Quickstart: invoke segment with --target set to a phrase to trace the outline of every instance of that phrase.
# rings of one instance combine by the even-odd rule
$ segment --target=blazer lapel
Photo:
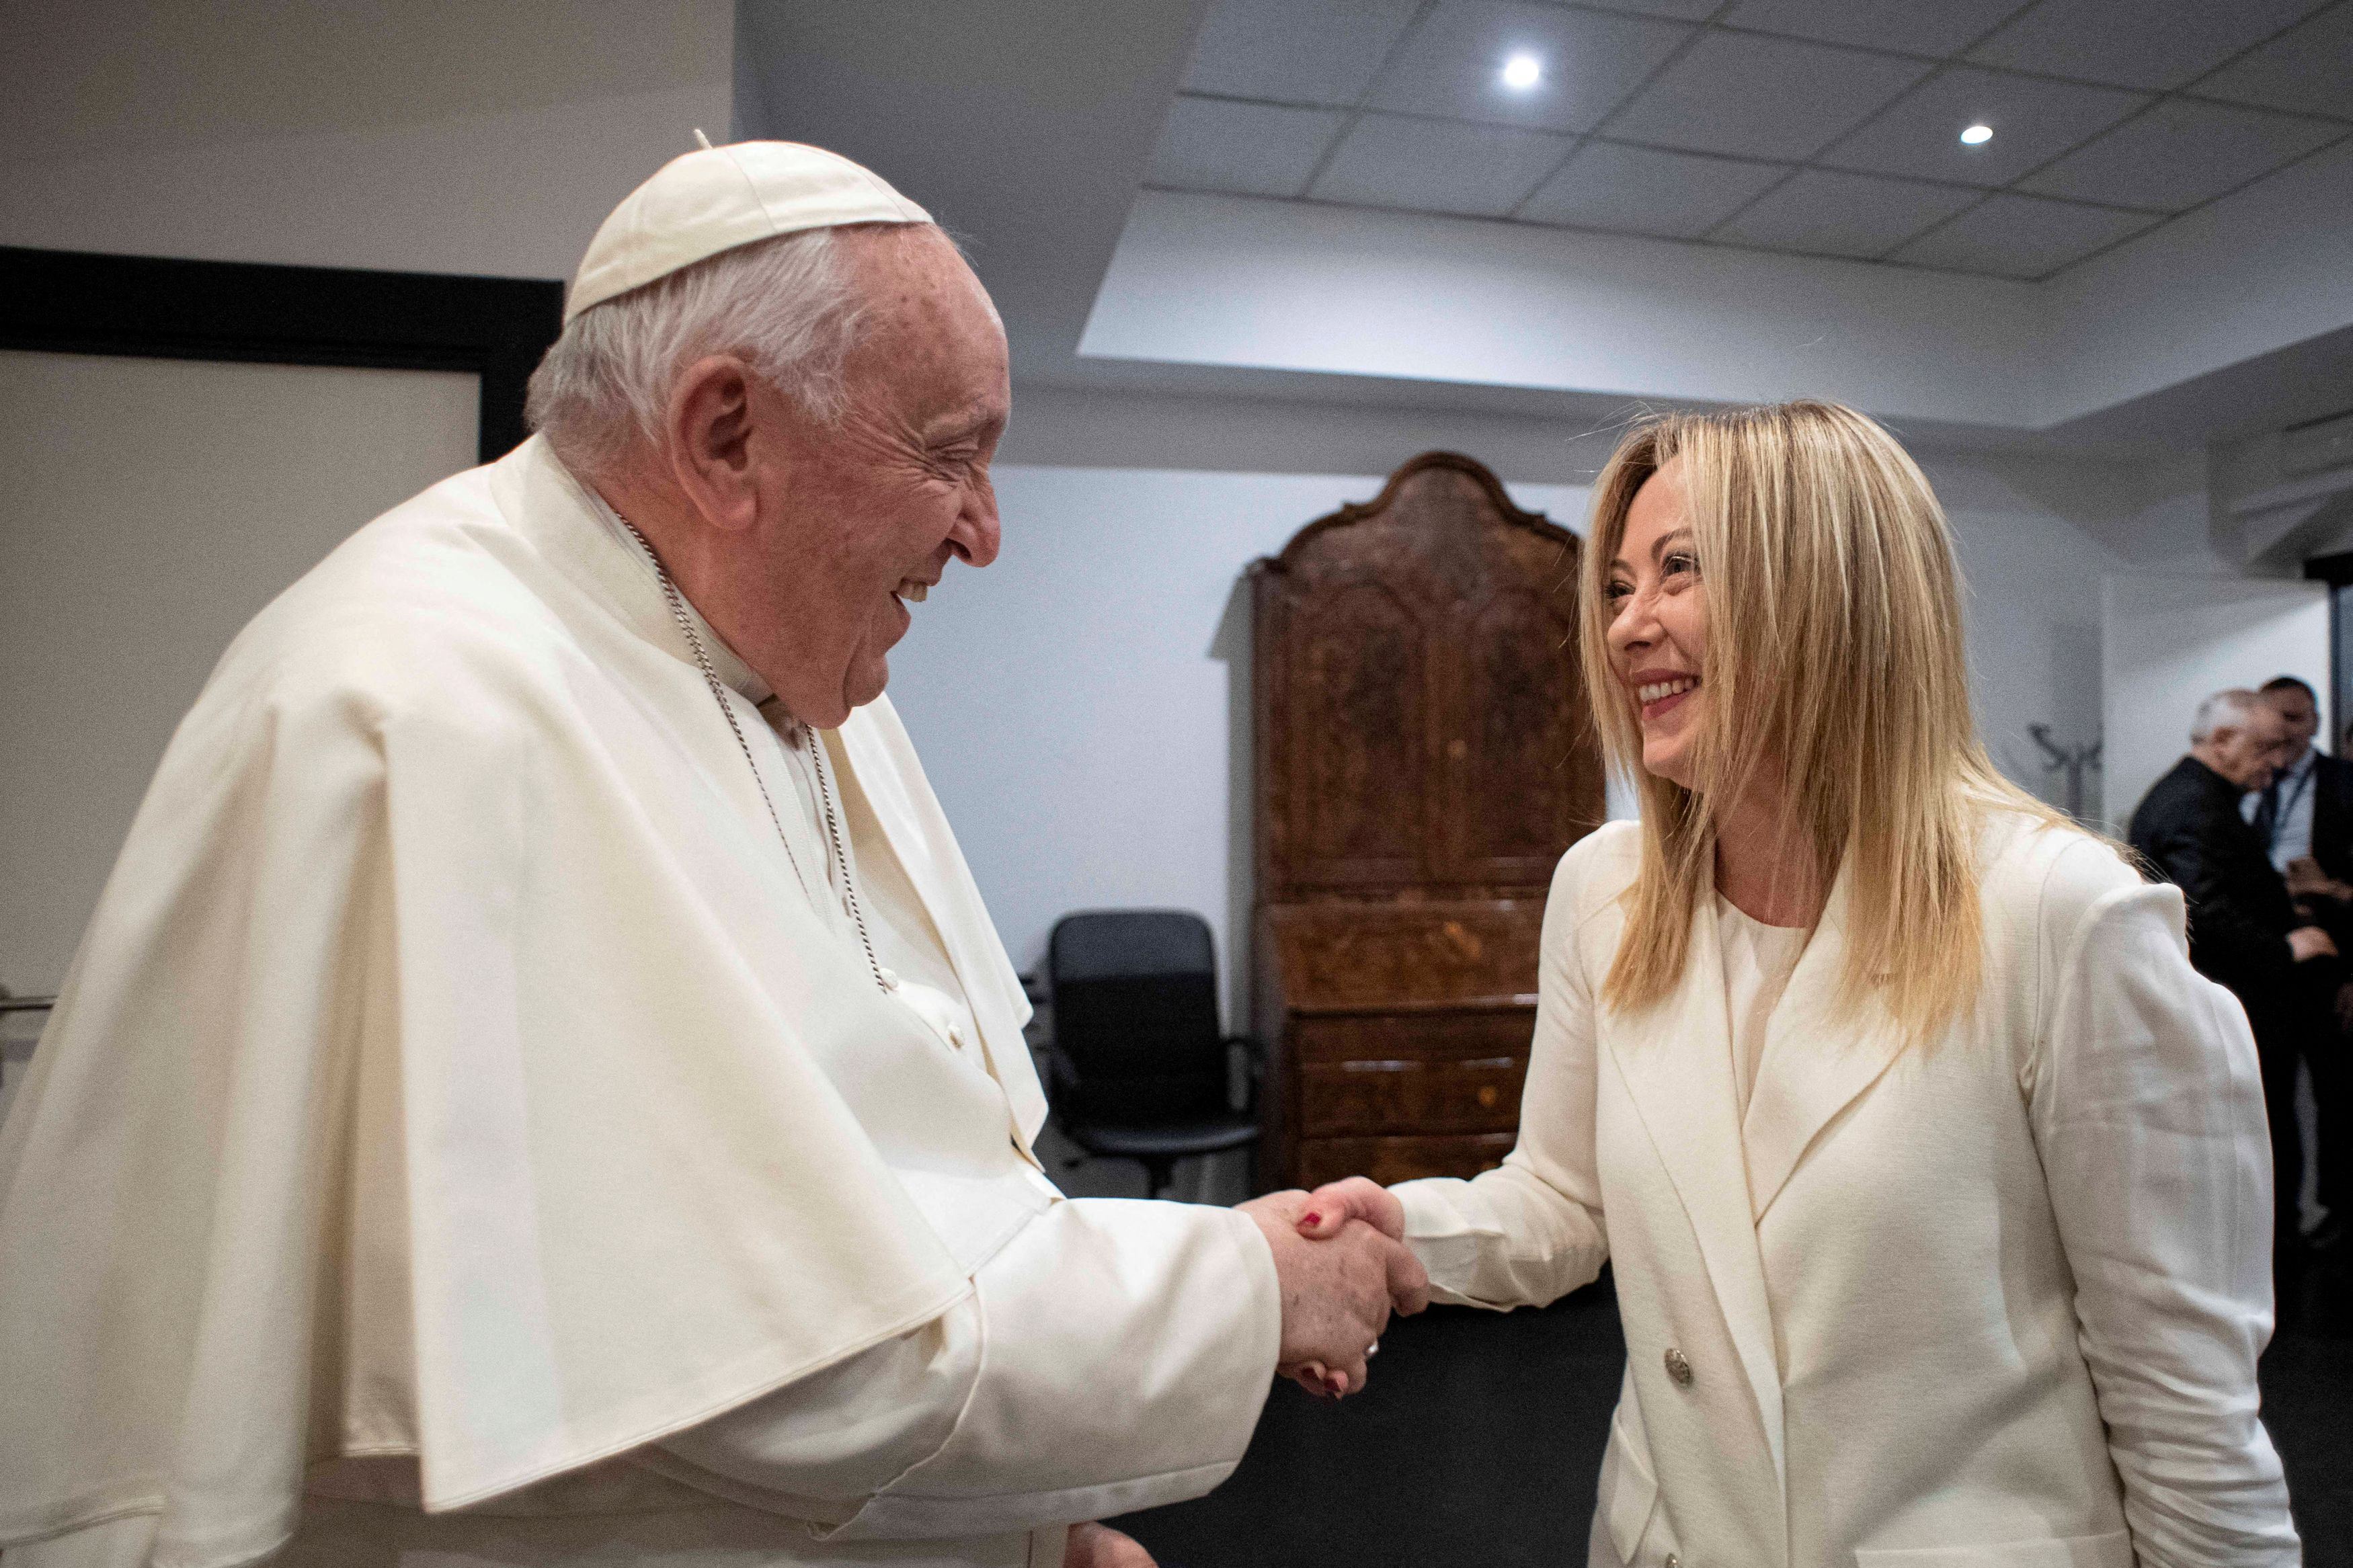
[[[1743,1163],[1730,1052],[1730,1036],[1713,895],[1700,900],[1682,982],[1672,994],[1641,1014],[1616,1018],[1605,1033],[1618,1068],[1694,1228],[1712,1287],[1755,1397],[1760,1425],[1778,1473],[1786,1480],[1781,1391],[1770,1312]]]
[[[1767,1039],[1743,1129],[1748,1186],[1756,1221],[1762,1218],[1824,1126],[1883,1075],[1902,1049],[1904,1035],[1875,1000],[1866,997],[1859,1016],[1840,1014],[1837,1004],[1849,951],[1850,878],[1841,868],[1821,918],[1767,1024]]]

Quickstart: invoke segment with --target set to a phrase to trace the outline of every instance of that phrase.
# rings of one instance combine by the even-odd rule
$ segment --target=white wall
[[[986,572],[954,569],[893,657],[892,687],[1018,965],[1039,963],[1051,921],[1073,909],[1163,904],[1195,910],[1212,922],[1229,1004],[1243,994],[1233,960],[1249,910],[1248,619],[1240,574],[1316,516],[1378,492],[1382,472],[1303,473],[1209,468],[1219,451],[1282,446],[1286,430],[1312,455],[1327,411],[1259,410],[1254,435],[1216,438],[1226,414],[1139,399],[1127,447],[1186,452],[1197,467],[1013,463],[997,470],[1005,552]],[[1956,458],[1928,462],[1951,513],[1972,591],[1968,629],[1981,714],[1997,759],[2019,779],[2057,798],[2024,727],[2048,720],[2066,742],[2089,741],[2099,724],[2099,579],[2134,559],[2086,530],[2131,531],[2084,499],[2119,507],[2120,477],[2061,466]],[[1516,501],[1581,529],[1587,493],[1583,485],[1522,480],[1497,457]],[[1017,399],[1017,458],[1025,452],[1069,455],[1065,412]],[[1454,421],[1444,443],[1491,458],[1475,431]],[[1117,423],[1123,401],[1096,398],[1091,419]],[[1502,446],[1524,456],[1523,430],[1510,425]],[[1383,460],[1394,464],[1420,448],[1407,443]],[[1564,426],[1554,451],[1573,449]]]
[[[230,638],[260,607],[362,522],[474,460],[478,387],[471,374],[0,353],[0,982],[21,994],[55,993],[165,744]]]
[[[298,0],[41,0],[11,8],[0,53],[0,244],[174,257],[567,279],[597,223],[624,193],[670,158],[691,149],[696,125],[721,138],[733,117],[733,0],[405,0],[384,5],[319,5]]]

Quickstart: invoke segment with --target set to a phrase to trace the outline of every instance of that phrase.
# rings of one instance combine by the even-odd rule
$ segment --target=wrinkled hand
[[[2336,956],[2338,949],[2326,931],[2316,926],[2302,926],[2288,932],[2287,938],[2295,962],[2301,963],[2318,957]]]
[[[1299,1226],[1302,1236],[1319,1240],[1339,1234],[1352,1220],[1368,1224],[1393,1240],[1403,1241],[1405,1220],[1403,1205],[1387,1188],[1363,1176],[1354,1176],[1324,1185],[1309,1194],[1309,1206],[1302,1215]],[[1293,1375],[1312,1392],[1324,1392],[1333,1381],[1328,1370],[1319,1363],[1309,1363]],[[1345,1394],[1345,1382],[1333,1394]]]
[[[1131,1537],[1098,1523],[1072,1525],[1068,1535],[1063,1568],[1156,1568],[1155,1562],[1146,1550]]]
[[[1315,1393],[1335,1398],[1365,1385],[1368,1348],[1376,1344],[1392,1312],[1417,1313],[1428,1303],[1428,1279],[1418,1260],[1399,1241],[1362,1222],[1344,1226],[1324,1239],[1303,1237],[1298,1227],[1310,1205],[1309,1194],[1294,1190],[1268,1195],[1236,1205],[1260,1226],[1273,1257],[1281,1293],[1282,1329],[1279,1370]]]

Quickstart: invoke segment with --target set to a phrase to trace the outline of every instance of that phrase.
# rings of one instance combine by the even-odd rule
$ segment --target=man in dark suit
[[[2353,949],[2353,763],[2320,752],[2312,745],[2320,727],[2316,695],[2306,681],[2283,675],[2264,684],[2261,695],[2280,717],[2286,730],[2286,754],[2266,788],[2247,797],[2243,809],[2302,913],[2327,930],[2341,950]],[[2317,1123],[2317,1196],[2329,1214],[2312,1239],[2327,1247],[2341,1238],[2353,1207],[2353,1095],[2346,1063],[2348,1025],[2353,1023],[2353,988],[2340,974],[2323,976],[2314,965],[2306,967],[2316,993],[2307,1001],[2316,1026],[2301,1040],[2304,1065],[2310,1077]]]
[[[2353,763],[2318,752],[2315,744],[2320,722],[2313,688],[2298,677],[2283,675],[2264,683],[2260,694],[2280,717],[2287,731],[2284,755],[2267,787],[2250,796],[2244,812],[2263,839],[2274,865],[2285,876],[2295,860],[2310,858],[2320,875],[2353,897]]]
[[[2310,1004],[2318,982],[2333,981],[2337,947],[2326,931],[2298,912],[2257,831],[2242,816],[2242,797],[2267,787],[2285,752],[2288,731],[2276,709],[2253,690],[2226,690],[2208,698],[2197,710],[2189,752],[2151,787],[2131,817],[2129,842],[2155,870],[2182,889],[2188,907],[2192,965],[2239,996],[2259,1047],[2273,1148],[2275,1191],[2275,1250],[2286,1258],[2298,1251],[2297,1194],[2301,1185],[2301,1145],[2295,1112],[2295,1069],[2304,1041],[2320,1024]],[[2313,964],[2329,964],[2329,972],[2316,975]]]

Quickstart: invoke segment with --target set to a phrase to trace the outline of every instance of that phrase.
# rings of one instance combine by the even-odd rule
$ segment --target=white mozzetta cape
[[[1029,1008],[907,739],[886,701],[859,710],[840,731],[842,752],[945,947],[982,1034],[981,1051],[954,1051],[873,984],[860,954],[825,930],[779,848],[749,772],[640,561],[586,542],[598,524],[536,439],[497,465],[458,476],[364,528],[238,637],[174,739],[105,893],[0,1145],[0,1541],[33,1539],[127,1515],[155,1517],[152,1562],[201,1568],[251,1560],[284,1541],[299,1519],[306,1465],[338,1456],[414,1455],[427,1510],[482,1500],[672,1434],[937,1317],[967,1294],[972,1272],[1056,1198],[1027,1152],[1044,1107],[1019,1031]]]

